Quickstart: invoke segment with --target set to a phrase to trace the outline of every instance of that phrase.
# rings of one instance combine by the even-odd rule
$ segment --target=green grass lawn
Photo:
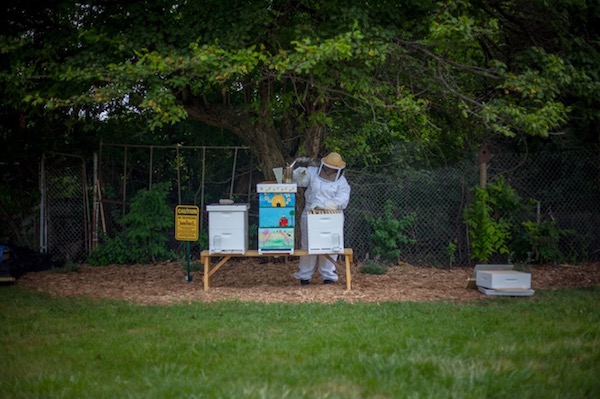
[[[0,287],[0,398],[596,398],[600,397],[600,287],[577,290],[537,291],[532,298],[490,297],[479,303],[455,304],[451,303],[309,304],[198,303],[166,306],[143,306],[114,301],[96,301],[78,298],[64,299],[27,291],[15,286]]]

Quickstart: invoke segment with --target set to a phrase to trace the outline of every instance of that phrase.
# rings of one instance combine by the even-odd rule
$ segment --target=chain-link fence
[[[468,231],[463,218],[464,209],[472,199],[472,191],[479,183],[479,165],[474,154],[472,161],[443,168],[394,170],[379,174],[349,169],[346,175],[352,187],[351,202],[346,212],[345,245],[354,249],[357,260],[373,256],[372,227],[367,220],[369,216],[376,218],[384,217],[384,209],[389,206],[395,219],[414,214],[416,218],[406,233],[415,243],[400,245],[401,260],[419,265],[447,266],[452,264],[465,265],[470,263]],[[137,147],[118,146],[103,148],[101,168],[103,202],[112,225],[127,211],[127,203],[138,189],[151,187],[152,182],[173,181],[172,207],[178,204],[198,205],[203,211],[201,225],[205,235],[207,230],[207,217],[204,206],[223,198],[232,198],[239,202],[251,203],[249,248],[256,248],[257,204],[256,185],[259,175],[254,169],[254,163],[245,147]],[[600,239],[595,229],[600,217],[600,198],[598,156],[593,150],[576,152],[525,154],[494,154],[488,165],[488,180],[492,181],[500,176],[504,177],[523,199],[532,199],[538,202],[538,215],[556,220],[560,228],[574,231],[563,248],[572,261],[596,260],[600,255]],[[195,243],[194,252],[201,250],[203,243]]]
[[[414,264],[449,265],[451,261],[456,264],[467,264],[469,259],[468,244],[466,237],[466,227],[462,220],[462,215],[468,196],[469,190],[478,183],[478,168],[474,164],[427,170],[402,170],[384,174],[375,174],[348,171],[347,177],[352,187],[352,198],[347,211],[345,235],[347,239],[346,245],[352,247],[359,258],[373,257],[372,228],[366,217],[382,218],[387,204],[391,205],[392,217],[399,220],[413,213],[416,219],[405,232],[408,238],[414,240],[414,244],[399,245],[402,260]]]
[[[417,243],[401,246],[402,259],[413,264],[444,265],[456,264],[467,265],[471,263],[468,230],[463,218],[464,209],[473,199],[473,188],[479,185],[479,166],[474,157],[473,161],[439,169],[394,171],[383,175],[371,175],[366,173],[349,171],[347,175],[352,185],[353,193],[346,224],[347,244],[355,249],[359,257],[372,253],[371,226],[366,222],[365,215],[381,215],[387,201],[392,202],[395,217],[399,218],[414,212],[418,218],[406,234]],[[555,220],[559,229],[574,232],[562,240],[560,249],[569,261],[588,261],[600,259],[600,238],[596,227],[600,222],[600,171],[597,152],[580,150],[558,153],[514,154],[497,154],[492,157],[487,168],[488,181],[493,181],[502,176],[524,201],[533,200],[537,205],[530,220]]]
[[[70,155],[58,154],[48,154],[43,157],[40,170],[41,195],[40,232],[40,252],[50,253],[55,262],[83,261],[89,252],[90,248],[90,208],[88,198],[87,173],[84,159]]]
[[[504,176],[509,184],[522,198],[536,201],[538,209],[536,216],[542,220],[554,220],[559,228],[573,232],[562,240],[561,249],[567,258],[577,261],[600,260],[600,234],[596,231],[600,221],[600,158],[597,150],[577,150],[579,151],[547,152],[531,154],[500,154],[494,157],[490,163],[490,174],[494,176]]]
[[[373,231],[368,217],[382,218],[387,205],[392,211],[392,217],[399,219],[412,214],[416,219],[405,232],[415,243],[400,245],[400,259],[413,264],[443,266],[471,264],[468,229],[463,218],[464,209],[472,200],[473,190],[479,183],[479,166],[474,155],[473,160],[443,168],[390,170],[376,174],[350,168],[346,175],[352,187],[351,202],[346,212],[345,233],[345,246],[354,248],[356,260],[374,256]],[[196,255],[205,246],[208,227],[206,205],[227,198],[249,203],[249,248],[256,249],[258,211],[256,187],[261,175],[255,170],[255,162],[246,147],[105,146],[101,148],[98,185],[100,198],[95,201],[101,208],[95,227],[112,236],[120,230],[119,220],[128,212],[130,201],[138,190],[151,187],[154,183],[172,181],[172,194],[169,199],[174,210],[177,204],[196,205],[201,209],[201,239],[191,247]],[[535,201],[537,208],[529,217],[556,221],[559,228],[574,232],[561,241],[561,249],[570,262],[600,260],[600,235],[595,231],[600,222],[600,165],[597,152],[582,150],[558,153],[514,154],[493,154],[487,168],[488,180],[493,181],[502,175],[522,199]],[[48,220],[63,220],[54,227],[48,229],[48,247],[62,253],[73,245],[82,248],[81,241],[86,239],[87,229],[85,212],[77,210],[86,205],[82,198],[75,199],[65,187],[81,175],[80,166],[71,166],[63,163],[64,171],[69,177],[59,175],[46,179],[58,188],[48,188],[48,193],[54,190],[61,194],[51,202],[48,194],[48,207],[55,208]],[[170,232],[170,249],[180,251],[183,244],[174,240],[174,232]],[[79,192],[82,186],[78,181],[70,190]]]

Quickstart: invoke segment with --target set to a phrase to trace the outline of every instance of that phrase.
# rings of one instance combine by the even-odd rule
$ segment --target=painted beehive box
[[[257,191],[259,195],[259,216],[258,239],[258,247],[259,253],[293,253],[294,249],[295,207],[295,200],[296,184],[258,184]]]

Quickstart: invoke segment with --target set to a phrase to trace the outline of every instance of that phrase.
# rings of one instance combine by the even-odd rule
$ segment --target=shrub
[[[385,265],[380,263],[373,260],[367,260],[361,265],[359,270],[363,273],[367,274],[380,275],[386,274],[389,268]]]
[[[500,179],[484,188],[478,187],[474,189],[475,199],[470,205],[466,207],[463,216],[465,221],[469,227],[471,257],[477,261],[488,262],[493,254],[511,254],[511,260],[528,263],[536,263],[563,260],[563,255],[559,248],[560,238],[573,232],[559,229],[555,220],[547,221],[532,221],[518,222],[525,218],[527,214],[531,215],[531,206],[536,202],[532,200],[525,201],[512,189],[504,179]]]
[[[502,216],[494,216],[495,209],[492,206],[493,200],[488,189],[477,187],[474,191],[475,199],[470,205],[466,207],[463,216],[467,225],[469,226],[469,232],[471,253],[471,257],[480,262],[488,262],[493,254],[506,254],[510,253],[508,245],[511,238],[511,225],[509,220]]]
[[[105,237],[102,244],[95,248],[87,259],[87,263],[93,266],[101,266],[113,264],[125,264],[134,263],[134,259],[132,256],[127,244],[121,236],[117,236],[115,237]]]
[[[112,238],[108,237],[105,243],[96,248],[88,258],[88,262],[93,265],[121,264],[134,263],[156,262],[157,260],[173,258],[174,254],[167,248],[168,236],[167,232],[174,227],[174,218],[173,211],[167,203],[167,197],[170,187],[169,183],[154,184],[152,190],[141,189],[132,199],[130,210],[120,221],[124,228],[124,232],[120,235]]]
[[[527,221],[522,223],[523,230],[516,236],[512,247],[514,260],[529,263],[563,262],[564,256],[559,247],[560,238],[575,233],[570,230],[559,229],[555,220],[537,222]]]
[[[383,217],[377,218],[367,215],[366,220],[371,225],[373,232],[371,236],[374,254],[385,261],[396,263],[401,253],[400,245],[404,244],[413,244],[417,241],[408,236],[405,232],[413,224],[416,219],[416,213],[409,214],[399,219],[394,218],[393,213],[393,206],[392,202],[388,200],[385,205]]]

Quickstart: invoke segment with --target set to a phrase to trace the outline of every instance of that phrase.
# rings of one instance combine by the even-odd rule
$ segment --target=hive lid
[[[287,183],[279,184],[272,182],[261,183],[257,184],[257,193],[297,193],[297,183]]]
[[[250,208],[250,204],[246,203],[239,203],[235,204],[211,204],[206,206],[206,210],[209,211],[242,211],[247,210]]]

